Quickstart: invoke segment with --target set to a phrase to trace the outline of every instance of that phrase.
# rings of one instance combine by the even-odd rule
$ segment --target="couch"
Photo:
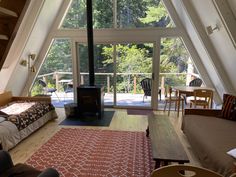
[[[19,97],[13,96],[11,92],[9,91],[0,94],[0,149],[7,150],[11,149],[15,146],[21,141],[27,137],[50,120],[57,118],[57,115],[54,107],[51,103],[51,98],[46,96],[40,97]]]
[[[48,168],[42,171],[36,169],[28,165],[20,163],[14,165],[10,155],[7,151],[1,150],[0,151],[0,165],[1,163],[0,170],[0,176],[3,177],[42,177],[58,177],[60,176],[56,169],[52,168]]]
[[[230,176],[234,172],[236,159],[226,153],[230,150],[236,148],[236,121],[231,120],[221,117],[222,113],[222,110],[206,109],[185,109],[185,113],[183,117],[182,129],[188,140],[194,153],[199,159],[203,167],[210,169],[219,173],[225,176]]]

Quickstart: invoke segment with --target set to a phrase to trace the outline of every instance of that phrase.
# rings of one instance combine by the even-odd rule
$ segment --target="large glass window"
[[[53,103],[56,103],[55,107],[61,104],[63,107],[64,103],[73,101],[73,93],[72,66],[71,45],[71,41],[67,39],[55,39],[52,45],[44,62],[41,67],[39,72],[36,78],[33,86],[31,90],[31,96],[44,94],[51,95]],[[43,86],[42,84],[43,83],[38,80],[42,80],[47,85]],[[53,89],[57,89],[54,92]]]
[[[94,22],[93,27],[96,28],[112,28],[113,26],[113,5],[112,0],[93,0],[93,14]],[[70,8],[69,9],[61,27],[64,28],[79,28],[81,29],[86,28],[87,24],[86,18],[86,0],[73,0],[73,1]]]
[[[93,0],[93,27],[98,29],[107,28],[132,28],[155,27],[174,27],[174,24],[171,19],[162,1],[160,0]],[[86,28],[86,0],[73,0],[73,1],[62,24],[61,28],[79,28],[81,29]]]
[[[161,41],[160,62],[159,84],[159,88],[161,88],[163,97],[164,97],[164,93],[167,86],[173,87],[178,86],[188,86],[191,80],[196,79],[194,78],[199,78],[200,76],[195,67],[189,54],[184,45],[183,41],[178,37],[174,37],[170,38],[162,38]],[[164,108],[163,102],[159,102],[158,106],[159,110]]]
[[[160,76],[161,80],[159,80],[163,82],[162,84],[173,86],[184,86],[188,85],[191,79],[195,77],[199,77],[199,75],[195,68],[193,64],[190,56],[183,43],[181,39],[177,37],[173,38],[162,38],[161,42],[161,46],[160,67]]]
[[[172,27],[175,25],[174,24],[169,16],[167,11],[164,5],[161,0],[123,0],[119,1],[119,0],[117,2],[117,27],[120,28],[132,28],[153,27]]]

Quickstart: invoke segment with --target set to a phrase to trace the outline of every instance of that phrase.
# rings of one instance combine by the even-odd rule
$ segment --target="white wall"
[[[199,1],[191,0],[192,4],[197,12],[198,16],[199,16],[202,23],[204,27],[211,25],[214,27],[216,24],[220,27],[220,31],[214,31],[214,33],[208,36],[215,49],[216,52],[219,57],[220,61],[222,67],[226,73],[230,81],[234,88],[234,90],[227,90],[228,92],[235,93],[236,89],[236,68],[235,70],[236,63],[235,65],[236,57],[236,50],[228,35],[227,31],[222,23],[220,16],[218,14],[212,1],[198,0]]]
[[[228,0],[228,2],[230,5],[232,11],[233,11],[235,17],[236,19],[236,1],[234,0]]]

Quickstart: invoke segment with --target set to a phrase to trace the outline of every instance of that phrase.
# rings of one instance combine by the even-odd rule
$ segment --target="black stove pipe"
[[[89,71],[89,84],[90,86],[94,86],[95,85],[95,81],[94,64],[94,53],[93,36],[93,18],[92,13],[93,15],[92,6],[92,0],[87,0],[87,32],[88,48],[88,55]]]

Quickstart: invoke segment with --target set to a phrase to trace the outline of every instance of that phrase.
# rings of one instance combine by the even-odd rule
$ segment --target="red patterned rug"
[[[154,168],[154,164],[152,159],[149,140],[146,137],[144,132],[118,131],[75,128],[63,128],[58,132],[36,152],[28,159],[26,163],[42,170],[49,167],[52,167],[58,170],[61,176],[68,177],[90,177],[94,176],[99,177],[107,176],[110,177],[114,176],[119,177],[123,176],[126,177],[148,177]]]

